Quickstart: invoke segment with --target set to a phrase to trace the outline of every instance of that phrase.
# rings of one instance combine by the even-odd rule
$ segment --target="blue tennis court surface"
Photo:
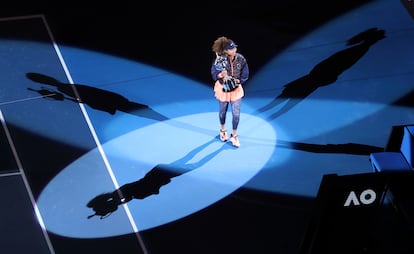
[[[245,88],[239,132],[241,146],[236,148],[219,140],[218,105],[209,82],[185,74],[185,67],[179,70],[111,53],[59,42],[44,15],[20,16],[0,19],[0,86],[1,140],[0,180],[4,198],[9,204],[1,214],[11,218],[15,210],[22,211],[22,216],[1,222],[13,232],[4,237],[7,253],[22,253],[28,249],[41,253],[70,253],[88,251],[103,253],[164,253],[168,251],[182,253],[296,253],[307,224],[311,202],[315,199],[322,177],[327,174],[349,175],[372,172],[368,154],[383,150],[388,140],[392,126],[410,124],[414,121],[412,97],[414,74],[413,48],[414,20],[400,2],[384,0],[367,3],[326,22],[300,37],[258,65],[253,61],[251,77]],[[17,224],[30,240],[24,247],[15,242],[20,232],[15,229]],[[248,58],[255,52],[244,50],[240,41],[240,51]],[[274,37],[273,31],[263,29],[261,36]],[[146,32],[145,28],[137,26],[135,33]],[[14,191],[18,196],[8,197]]]

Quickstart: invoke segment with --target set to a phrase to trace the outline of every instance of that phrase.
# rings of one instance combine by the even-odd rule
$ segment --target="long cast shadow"
[[[142,178],[134,182],[128,183],[123,185],[119,188],[112,192],[104,193],[96,196],[87,203],[87,207],[91,208],[94,212],[94,214],[88,216],[88,219],[98,215],[101,219],[105,218],[118,209],[118,206],[126,203],[134,199],[143,199],[149,196],[159,194],[161,187],[171,182],[172,178],[179,176],[187,172],[197,169],[209,161],[218,154],[225,149],[230,149],[230,144],[225,143],[220,147],[196,162],[188,164],[187,162],[197,154],[212,143],[217,141],[217,136],[211,140],[190,151],[190,152],[183,157],[169,164],[159,164],[154,167]]]
[[[347,41],[347,46],[356,45],[338,52],[332,55],[319,63],[306,75],[285,85],[282,93],[275,98],[268,104],[258,109],[258,113],[262,113],[271,109],[283,103],[285,103],[282,108],[268,117],[268,120],[272,120],[287,112],[320,87],[329,85],[336,81],[342,73],[353,65],[368,51],[371,46],[381,39],[385,38],[385,31],[377,28],[372,28],[358,34]]]
[[[89,106],[94,109],[103,111],[113,115],[118,111],[120,111],[131,114],[159,121],[169,120],[168,118],[152,109],[147,105],[131,101],[119,94],[109,91],[81,84],[73,84],[63,83],[52,77],[38,73],[27,73],[25,77],[35,82],[51,86],[57,88],[57,91],[48,89],[44,87],[38,89],[28,88],[28,90],[35,91],[46,98],[50,98],[58,101],[69,100],[76,102],[87,104]]]
[[[400,98],[391,103],[393,104],[392,105],[408,107],[414,107],[414,90],[411,91]],[[410,86],[413,87],[414,87],[414,86]]]
[[[365,155],[369,155],[372,153],[385,151],[383,147],[381,147],[368,145],[355,143],[335,144],[315,144],[299,142],[293,142],[281,140],[277,140],[277,146],[283,148],[289,148],[308,152],[317,153],[329,153],[342,154]]]

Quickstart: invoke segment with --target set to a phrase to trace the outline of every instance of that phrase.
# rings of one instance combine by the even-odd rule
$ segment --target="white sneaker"
[[[233,134],[231,134],[231,136],[230,140],[233,146],[238,147],[240,147],[240,143],[238,137],[238,135],[233,136]]]
[[[228,139],[228,135],[226,130],[224,129],[222,130],[220,130],[220,135],[219,133],[220,139],[221,141],[226,142]]]

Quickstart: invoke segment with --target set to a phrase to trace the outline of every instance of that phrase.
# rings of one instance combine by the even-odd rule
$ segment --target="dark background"
[[[310,1],[300,0],[292,1],[284,0],[268,1],[260,0],[256,1],[196,1],[192,3],[164,2],[117,1],[108,3],[66,2],[59,3],[46,1],[8,3],[9,7],[1,10],[2,16],[15,16],[35,14],[44,14],[55,38],[58,43],[101,51],[131,59],[135,59],[177,72],[207,83],[211,82],[209,68],[213,55],[211,48],[213,41],[218,37],[224,35],[231,38],[239,44],[239,50],[248,58],[250,67],[253,74],[275,54],[314,28],[345,12],[370,1]]]

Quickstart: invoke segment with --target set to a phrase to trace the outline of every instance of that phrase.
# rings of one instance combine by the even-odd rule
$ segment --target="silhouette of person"
[[[128,183],[123,185],[119,188],[112,192],[100,194],[87,203],[87,207],[94,209],[94,214],[88,216],[88,219],[99,215],[101,219],[105,218],[112,213],[117,210],[119,205],[124,204],[134,199],[143,199],[149,196],[159,194],[161,187],[171,182],[171,179],[200,167],[209,161],[224,149],[225,149],[226,143],[225,143],[218,149],[205,156],[197,162],[187,164],[188,161],[209,145],[216,140],[212,139],[189,152],[187,155],[169,164],[159,164],[155,166],[142,178],[134,182]]]
[[[167,120],[168,118],[150,108],[149,106],[131,101],[119,94],[109,91],[81,84],[69,84],[63,83],[49,76],[38,73],[26,73],[27,78],[35,82],[44,84],[56,87],[59,92],[69,97],[72,101],[76,101],[80,103],[84,103],[94,109],[103,111],[113,115],[115,114],[117,110],[135,115],[160,121]],[[36,90],[41,94],[46,92],[44,89],[42,90]]]
[[[275,98],[268,104],[258,109],[258,112],[264,112],[269,110],[284,102],[286,102],[284,106],[278,111],[270,116],[269,119],[274,119],[290,110],[302,100],[308,96],[320,87],[329,85],[337,80],[342,73],[353,65],[368,51],[371,46],[381,39],[385,38],[385,31],[375,28],[371,28],[356,35],[347,41],[346,46],[354,45],[353,47],[347,48],[332,55],[319,63],[306,75],[285,85],[282,93]]]

